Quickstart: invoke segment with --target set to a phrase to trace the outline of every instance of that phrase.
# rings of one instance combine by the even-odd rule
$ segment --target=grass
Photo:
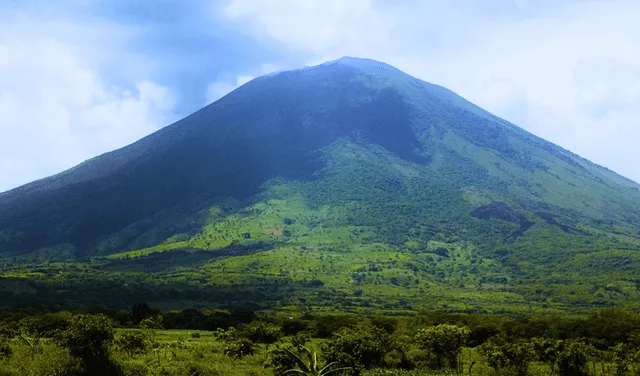
[[[124,371],[124,376],[135,375],[164,375],[191,376],[195,374],[203,375],[248,376],[275,376],[272,370],[266,366],[268,351],[276,345],[255,345],[255,351],[253,355],[235,359],[224,354],[224,342],[216,338],[213,332],[190,330],[154,330],[155,345],[141,352],[131,355],[115,346],[111,347],[111,358]],[[4,360],[0,359],[0,373],[4,375],[52,375],[65,369],[72,369],[74,361],[67,352],[46,340],[32,349],[25,346],[23,342],[12,339],[9,343],[13,351],[12,356]],[[496,372],[486,364],[486,359],[479,352],[477,348],[463,348],[460,358],[462,367],[461,375],[494,376]],[[457,374],[453,371],[418,369],[413,371],[391,370],[377,370],[365,371],[364,375],[375,376],[389,375],[393,376],[448,375]],[[612,374],[615,366],[609,362],[593,361],[588,364],[591,376],[602,376]],[[535,376],[549,375],[550,370],[549,365],[541,362],[531,362],[528,375]],[[318,350],[323,339],[313,339],[306,346]],[[116,340],[125,332],[133,329],[118,329],[115,335]]]

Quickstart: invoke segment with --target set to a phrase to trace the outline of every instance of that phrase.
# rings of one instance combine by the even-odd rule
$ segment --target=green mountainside
[[[344,58],[321,65],[259,77],[201,110],[129,146],[95,158],[55,176],[0,194],[0,300],[11,306],[36,302],[60,307],[97,303],[120,308],[142,300],[167,308],[191,305],[316,310],[362,310],[411,311],[427,309],[494,312],[524,312],[547,309],[562,310],[614,305],[636,306],[640,300],[640,185],[531,134],[479,108],[449,90],[418,80],[388,65],[367,59]]]

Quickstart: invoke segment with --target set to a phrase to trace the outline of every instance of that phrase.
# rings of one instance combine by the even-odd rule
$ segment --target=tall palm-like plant
[[[309,376],[325,376],[352,369],[349,367],[345,367],[333,368],[339,366],[338,362],[331,362],[323,366],[322,367],[318,361],[317,353],[310,350],[306,346],[301,346],[301,350],[306,354],[309,359],[308,362],[304,360],[297,354],[288,349],[285,349],[292,357],[299,369],[291,369],[284,372],[283,375],[288,375],[293,374]]]

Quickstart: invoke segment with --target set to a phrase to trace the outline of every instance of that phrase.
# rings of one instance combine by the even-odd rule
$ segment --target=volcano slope
[[[581,309],[612,305],[638,306],[640,274],[640,186],[491,114],[446,89],[412,77],[384,63],[364,59],[344,58],[321,65],[259,77],[197,112],[126,147],[91,159],[65,172],[0,194],[0,300],[10,307],[36,302],[64,308],[95,303],[120,308],[142,300],[167,309],[186,305],[317,310],[414,311],[428,309],[494,312],[517,312],[554,309]]]

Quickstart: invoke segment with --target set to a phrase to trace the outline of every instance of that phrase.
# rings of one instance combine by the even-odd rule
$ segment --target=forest
[[[559,376],[636,376],[640,369],[640,314],[623,308],[610,308],[579,315],[566,313],[525,315],[519,316],[424,312],[416,315],[392,316],[347,314],[339,315],[281,312],[254,312],[246,310],[199,309],[195,308],[162,312],[144,303],[138,303],[125,310],[112,310],[98,305],[72,311],[46,312],[35,307],[0,312],[0,375],[63,375],[70,376],[93,375],[175,375],[194,376],[217,375],[324,375],[372,376],[393,375],[520,376],[530,375]]]

